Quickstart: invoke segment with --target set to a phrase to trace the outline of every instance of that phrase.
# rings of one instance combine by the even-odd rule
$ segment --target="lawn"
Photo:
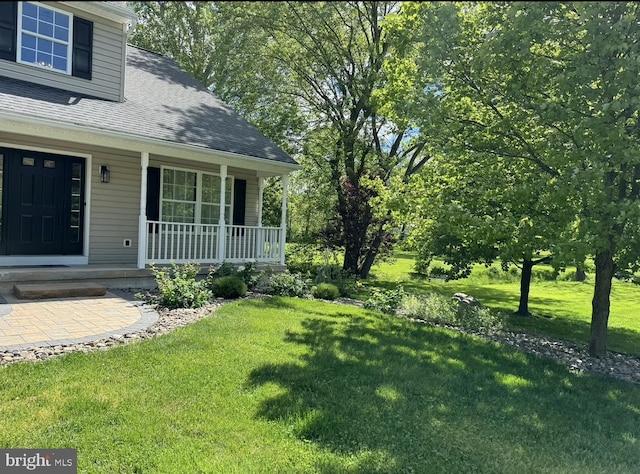
[[[510,316],[508,323],[512,329],[522,329],[586,345],[589,335],[594,275],[589,273],[587,282],[541,280],[538,276],[549,275],[551,267],[542,265],[534,267],[529,301],[532,318]],[[394,261],[376,266],[372,271],[373,279],[366,284],[386,288],[392,288],[402,285],[408,292],[419,293],[434,291],[449,296],[459,291],[472,295],[491,308],[513,313],[517,308],[519,299],[519,276],[507,277],[497,264],[493,266],[497,271],[497,278],[492,278],[484,266],[477,264],[469,278],[447,282],[437,279],[418,278],[413,275],[414,255],[409,252],[396,252]],[[610,350],[631,354],[640,355],[640,285],[614,279],[611,297],[611,314],[609,320],[609,331],[608,346]],[[434,264],[442,266],[442,261]]]
[[[640,386],[575,374],[557,363],[459,333],[434,328],[348,306],[286,298],[232,302],[197,323],[144,342],[86,354],[77,353],[40,363],[20,363],[0,369],[0,446],[20,448],[78,448],[79,472],[122,473],[395,473],[399,472],[558,473],[636,473],[640,462]]]

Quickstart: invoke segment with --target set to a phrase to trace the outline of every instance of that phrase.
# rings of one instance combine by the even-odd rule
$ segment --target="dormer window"
[[[72,28],[71,15],[53,8],[30,2],[20,2],[18,16],[18,62],[37,65],[71,75],[71,48]]]
[[[0,2],[0,59],[26,64],[90,80],[92,75],[93,23],[57,8],[35,2]]]

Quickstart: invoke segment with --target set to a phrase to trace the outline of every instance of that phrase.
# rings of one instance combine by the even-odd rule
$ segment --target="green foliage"
[[[405,296],[404,288],[398,287],[391,290],[376,288],[371,288],[370,293],[363,302],[363,307],[366,309],[392,315],[395,314]]]
[[[256,271],[256,264],[253,262],[247,262],[241,265],[235,265],[228,262],[222,262],[222,263],[210,266],[208,276],[209,281],[212,282],[219,278],[227,276],[234,276],[239,278],[244,282],[248,289],[253,289],[256,284],[259,277]]]
[[[211,287],[213,295],[217,297],[221,297],[227,299],[232,299],[246,296],[247,290],[247,286],[243,280],[237,276],[227,275],[213,280]]]
[[[556,281],[558,277],[558,272],[552,269],[534,269],[532,273],[533,279],[539,281]]]
[[[179,308],[195,308],[200,307],[210,302],[211,294],[208,288],[208,282],[206,279],[198,280],[196,278],[200,269],[197,264],[190,263],[186,263],[179,265],[172,263],[168,269],[164,268],[159,268],[152,264],[150,268],[154,275],[161,297],[160,304],[170,309]]]
[[[447,277],[448,276],[448,272],[444,267],[437,265],[433,265],[429,270],[429,276],[432,278],[438,278],[443,279]]]
[[[339,260],[338,254],[339,250],[315,244],[301,244],[293,243],[287,245],[286,263],[290,272],[303,274],[313,283],[331,283],[338,287],[341,295],[348,297],[353,295],[355,291],[357,283],[357,278],[353,276],[347,271],[343,270]]]
[[[312,289],[312,294],[314,298],[329,300],[334,300],[340,296],[340,292],[339,288],[335,285],[330,283],[321,283]]]
[[[255,289],[261,293],[279,296],[302,297],[309,294],[309,287],[304,277],[298,273],[291,273],[287,270],[283,272],[266,271],[261,274]]]
[[[498,331],[504,328],[506,318],[504,314],[482,307],[471,306],[453,301],[449,298],[437,293],[429,293],[425,295],[408,295],[403,298],[400,307],[400,313],[406,316],[432,322],[456,326],[466,330],[481,331]]]

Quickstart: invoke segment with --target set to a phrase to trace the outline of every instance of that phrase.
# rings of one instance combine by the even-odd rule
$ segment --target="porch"
[[[134,265],[119,265],[89,264],[87,265],[73,265],[65,266],[61,265],[18,267],[0,267],[0,295],[12,294],[14,285],[25,284],[45,284],[53,282],[64,283],[77,283],[92,282],[110,289],[134,288],[151,289],[155,287],[156,283],[152,271],[148,268],[139,269]],[[275,271],[281,271],[285,268],[278,263],[258,262],[256,266],[256,271],[271,269]],[[199,261],[201,274],[205,276],[210,266]]]

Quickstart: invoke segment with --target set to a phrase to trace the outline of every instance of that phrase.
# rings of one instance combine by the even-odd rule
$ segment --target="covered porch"
[[[149,152],[141,152],[141,165],[139,229],[137,268],[142,269],[153,263],[160,264],[193,262],[208,264],[225,262],[236,263],[251,261],[257,263],[285,264],[287,197],[289,182],[288,174],[282,174],[283,194],[281,205],[281,222],[279,227],[263,226],[263,212],[265,177],[269,175],[258,173],[257,222],[253,225],[238,225],[235,218],[239,209],[235,209],[231,217],[231,208],[228,201],[230,197],[230,183],[227,164],[220,164],[217,176],[209,175],[209,179],[215,181],[208,188],[209,192],[199,191],[192,211],[182,216],[163,212],[166,204],[175,204],[163,200],[166,194],[164,190],[159,209],[155,212],[149,210]],[[205,217],[205,206],[214,206],[218,223],[211,223],[211,216]],[[216,187],[218,196],[211,196],[210,191]],[[198,186],[202,185],[203,179],[198,177]],[[150,219],[155,214],[159,219]],[[183,202],[177,203],[184,206]]]

